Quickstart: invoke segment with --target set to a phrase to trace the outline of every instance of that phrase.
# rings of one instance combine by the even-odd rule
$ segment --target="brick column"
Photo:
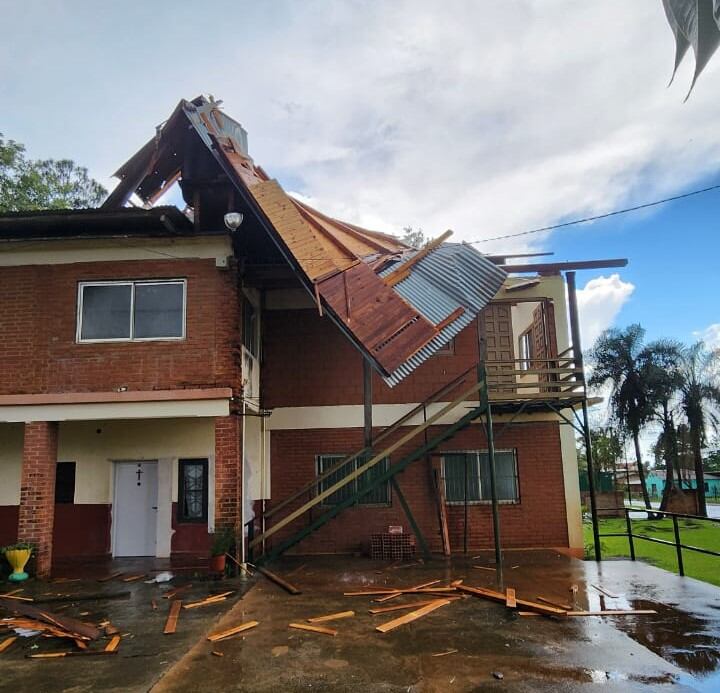
[[[241,430],[242,420],[237,416],[215,417],[215,524],[218,529],[224,527],[238,528],[241,520],[242,487],[241,470]]]
[[[29,422],[25,424],[18,529],[18,540],[31,542],[37,546],[36,570],[38,577],[47,577],[50,573],[52,557],[52,541],[54,517],[55,486],[58,439],[58,422]]]

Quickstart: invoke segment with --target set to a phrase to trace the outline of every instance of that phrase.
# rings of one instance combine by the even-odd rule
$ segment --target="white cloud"
[[[683,101],[693,65],[689,55],[671,88],[666,88],[675,50],[660,2],[524,0],[501,2],[411,0],[328,3],[323,0],[225,3],[219,12],[201,14],[179,2],[161,16],[151,4],[130,0],[117,10],[79,1],[70,5],[7,8],[5,19],[15,30],[0,45],[0,63],[4,68],[0,94],[11,106],[4,115],[4,132],[26,142],[34,156],[72,156],[102,180],[149,138],[181,97],[191,98],[204,90],[224,99],[224,108],[249,129],[251,155],[272,175],[331,214],[396,233],[408,224],[434,235],[452,227],[456,239],[476,240],[597,213],[671,193],[720,167],[720,134],[716,119],[720,55],[711,61],[687,104]],[[518,250],[547,244],[547,233],[478,247],[489,250]],[[160,55],[172,55],[172,66],[158,80],[156,71],[146,69]],[[52,104],[54,117],[49,118],[43,104]],[[153,31],[162,16],[163,32]],[[133,60],[115,61],[122,52]],[[592,233],[592,225],[574,232]]]
[[[693,332],[693,335],[696,339],[703,340],[710,349],[720,349],[720,323],[713,323],[703,330]]]
[[[587,282],[586,286],[577,291],[577,297],[582,343],[585,349],[590,348],[602,331],[612,326],[623,305],[629,300],[636,287],[632,283],[621,280],[619,274],[615,273],[607,277],[603,276],[597,277]]]

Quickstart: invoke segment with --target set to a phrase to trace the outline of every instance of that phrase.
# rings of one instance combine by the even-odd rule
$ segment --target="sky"
[[[456,240],[479,241],[630,206],[719,183],[720,137],[716,111],[720,92],[720,54],[711,62],[685,104],[693,67],[690,55],[668,88],[675,45],[659,0],[508,0],[504,2],[326,0],[192,3],[183,0],[111,3],[80,0],[0,0],[0,15],[8,28],[0,45],[0,133],[25,144],[31,157],[73,158],[110,189],[112,173],[149,138],[181,99],[210,93],[249,131],[250,155],[285,187],[328,213],[371,228],[397,233],[409,225],[434,237],[450,227]],[[636,213],[555,231],[475,245],[484,252],[554,251],[556,260],[627,257],[627,268],[578,273],[584,347],[608,326],[641,322],[649,338],[670,337],[688,342],[703,337],[720,347],[720,311],[717,304],[720,246],[717,225],[720,195],[720,190]]]

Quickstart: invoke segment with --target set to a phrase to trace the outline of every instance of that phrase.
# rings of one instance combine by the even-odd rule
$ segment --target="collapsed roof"
[[[443,244],[445,236],[420,251],[408,247],[394,237],[331,218],[288,195],[276,180],[272,180],[248,155],[247,136],[242,126],[220,110],[217,102],[200,97],[190,101],[182,100],[165,124],[157,129],[156,135],[114,174],[121,180],[102,206],[106,209],[124,208],[134,193],[151,206],[177,181],[191,207],[200,204],[190,179],[202,179],[205,185],[217,185],[219,173],[232,184],[244,210],[253,213],[312,296],[379,371],[389,385],[393,387],[469,324],[501,287],[507,273],[468,244]],[[204,156],[197,156],[197,141],[203,143]],[[239,211],[227,207],[229,197],[223,190],[225,211]]]

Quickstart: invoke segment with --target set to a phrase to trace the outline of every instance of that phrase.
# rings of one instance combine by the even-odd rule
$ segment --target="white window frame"
[[[99,281],[82,281],[78,283],[77,311],[76,316],[76,343],[134,342],[167,341],[182,341],[186,339],[187,280],[183,278],[167,279],[127,280]],[[135,289],[137,285],[164,285],[167,284],[182,284],[182,327],[181,336],[157,337],[134,337]],[[82,324],[84,288],[90,286],[131,286],[130,307],[130,336],[114,338],[82,338]]]
[[[441,460],[441,468],[443,488],[445,496],[446,505],[455,506],[464,506],[465,500],[449,500],[447,497],[447,488],[445,485],[445,477],[446,473],[445,464],[445,455],[463,455],[483,453],[488,453],[488,449],[470,449],[466,450],[460,450],[444,451]],[[520,478],[517,449],[513,448],[506,449],[496,449],[494,453],[509,453],[513,455],[517,492],[517,499],[499,499],[497,504],[506,505],[521,505]],[[468,500],[467,505],[488,505],[492,504],[492,499],[482,499],[476,500]],[[478,485],[481,497],[483,495],[482,478],[480,477],[479,458],[476,456],[476,463],[478,466]]]

